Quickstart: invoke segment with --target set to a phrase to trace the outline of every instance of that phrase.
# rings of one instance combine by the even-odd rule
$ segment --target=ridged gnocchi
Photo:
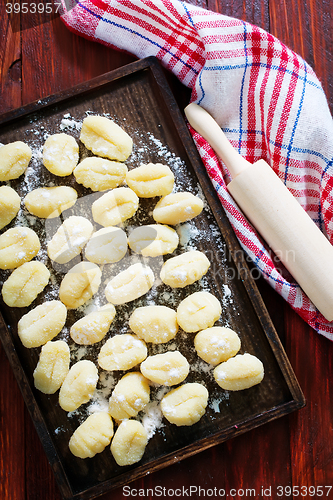
[[[61,282],[59,290],[59,298],[68,309],[75,309],[86,303],[97,292],[100,285],[102,273],[99,267],[95,264],[83,261],[70,269]]]
[[[80,254],[81,251],[88,241],[93,231],[93,225],[87,218],[80,216],[71,216],[63,222],[47,245],[47,251],[50,259],[60,264],[64,264],[70,262],[75,257]]]
[[[37,255],[40,249],[40,241],[36,233],[31,229],[27,227],[16,227],[6,230],[0,237],[0,269],[14,269],[31,260]]]
[[[80,137],[81,142],[85,145],[87,149],[92,151],[95,155],[108,158],[112,160],[125,161],[130,155],[132,151],[133,142],[130,136],[119,126],[114,121],[102,116],[88,116],[83,121]]]
[[[23,345],[28,348],[38,347],[53,339],[61,331],[65,324],[67,316],[67,309],[59,300],[52,300],[43,303],[22,316],[18,323],[18,335]]]
[[[213,326],[197,333],[194,339],[194,345],[198,356],[208,363],[214,366],[236,355],[241,346],[240,339],[236,332],[229,328],[217,326]]]
[[[153,272],[149,266],[145,266],[141,263],[137,263],[130,266],[126,269],[118,274],[108,282],[105,290],[105,294],[107,301],[115,305],[118,305],[130,302],[146,294],[151,288],[154,282],[154,276]]]
[[[172,390],[163,397],[161,401],[161,409],[164,416],[169,422],[179,426],[187,426],[192,425],[198,422],[204,414],[207,406],[209,393],[203,385],[198,383],[186,383]]]
[[[60,389],[59,396],[59,404],[62,409],[69,412],[73,411],[83,404],[88,402],[92,397],[98,381],[98,372],[97,368],[93,362],[89,360],[81,360],[72,365]]]
[[[14,189],[9,186],[0,186],[0,230],[10,223],[16,216],[19,211],[20,207],[21,199]]]
[[[187,296],[179,305],[177,309],[177,321],[180,327],[186,332],[196,332],[207,328],[213,326],[215,322],[219,319],[222,310],[221,305],[217,298],[209,292],[203,291],[199,291]]]
[[[157,224],[152,224],[150,225],[140,226],[134,229],[130,234],[128,238],[128,244],[131,250],[146,257],[154,257],[172,253],[177,247],[179,243],[179,237],[176,231],[168,226]]]
[[[154,344],[166,343],[175,337],[178,331],[178,327],[176,311],[166,306],[158,305],[151,305],[149,306],[144,306],[136,308],[132,313],[129,319],[129,325],[131,329],[138,337],[143,339],[146,342],[150,342]]]
[[[79,159],[79,147],[74,137],[64,133],[50,135],[46,140],[43,147],[43,164],[51,173],[57,176],[64,177],[70,175],[73,171],[77,164]]]
[[[28,145],[21,141],[16,141],[11,143],[4,145],[0,147],[0,181],[6,181],[16,179],[22,175],[26,170],[32,157],[32,153],[31,149]]]
[[[161,269],[160,276],[162,282],[173,288],[183,288],[201,279],[207,272],[210,266],[210,262],[204,253],[196,250],[192,250],[171,258],[164,263]]]
[[[85,258],[91,262],[98,264],[106,264],[118,262],[126,255],[128,248],[126,233],[121,229],[117,227],[106,227],[97,231],[92,235],[85,248]]]
[[[115,433],[114,437],[111,443],[111,452],[117,464],[121,466],[131,465],[140,461],[145,451],[146,446],[148,442],[148,437],[147,432],[142,424],[136,420],[127,420],[121,422]]]
[[[108,332],[111,324],[116,314],[115,308],[112,304],[108,304],[88,314],[74,323],[70,329],[70,336],[77,344],[84,345],[92,345],[102,340]]]
[[[133,217],[137,210],[139,205],[139,200],[136,194],[130,188],[122,187],[118,187],[104,194],[92,204],[92,213],[94,221],[105,227],[119,225],[129,218]]]
[[[264,367],[262,362],[255,356],[248,353],[243,354],[239,354],[218,365],[214,370],[214,377],[217,383],[222,389],[230,391],[235,391],[247,389],[258,384],[263,380],[264,374]]]
[[[35,388],[46,394],[54,394],[61,386],[69,371],[70,359],[70,350],[68,344],[62,340],[56,341],[49,341],[42,347],[38,362],[33,374]]]
[[[127,168],[125,164],[123,163],[112,161],[104,158],[88,157],[81,161],[74,169],[73,173],[77,182],[87,188],[89,188],[93,191],[103,191],[115,188],[122,184],[126,176]]]
[[[142,165],[127,172],[126,181],[129,187],[137,194],[139,198],[149,198],[159,196],[164,196],[172,192],[174,184],[174,175],[168,166],[160,163],[153,164],[152,163]]]
[[[97,453],[101,453],[110,443],[114,432],[113,429],[113,424],[111,416],[106,412],[98,412],[90,415],[75,431],[71,437],[69,443],[69,449],[74,456],[84,459],[94,457]]]
[[[43,290],[48,283],[50,276],[50,272],[43,263],[36,261],[31,261],[23,264],[12,272],[9,278],[3,283],[2,293],[3,299],[6,304],[11,307],[26,307],[30,305]]]
[[[24,199],[25,208],[32,214],[40,218],[53,218],[58,217],[61,213],[74,205],[77,199],[77,191],[69,186],[57,186],[53,187],[44,187],[35,189],[27,194]]]
[[[149,403],[150,397],[150,388],[147,379],[139,372],[130,372],[123,376],[116,385],[109,400],[109,412],[115,420],[124,420],[135,416]]]
[[[146,358],[146,360],[141,363],[140,368],[141,373],[149,380],[155,383],[167,386],[171,386],[176,385],[184,381],[189,372],[189,364],[186,358],[178,351],[169,351],[164,353],[153,355]]]
[[[116,370],[129,370],[143,361],[147,356],[147,348],[145,342],[134,335],[128,334],[119,334],[121,335],[116,335],[107,340],[105,344],[102,347],[98,356],[98,365],[105,370],[111,371]]]
[[[156,222],[163,224],[176,225],[192,219],[201,213],[204,205],[202,200],[198,197],[188,192],[178,192],[169,194],[158,201],[153,211],[153,217]]]

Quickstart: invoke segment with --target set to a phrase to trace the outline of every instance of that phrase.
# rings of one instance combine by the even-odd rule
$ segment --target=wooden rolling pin
[[[325,236],[315,224],[298,202],[268,164],[263,159],[252,164],[239,155],[232,146],[215,120],[199,105],[192,103],[185,108],[186,117],[191,125],[211,146],[227,167],[232,179],[227,188],[245,215],[261,235],[301,287],[305,293],[317,308],[328,321],[333,321],[333,247]]]

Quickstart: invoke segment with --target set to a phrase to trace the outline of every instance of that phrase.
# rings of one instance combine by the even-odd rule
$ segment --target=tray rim
[[[5,113],[0,118],[0,127],[9,125],[16,120],[53,106],[59,103],[63,103],[77,95],[83,96],[115,81],[144,70],[150,70],[158,86],[161,98],[164,100],[172,121],[213,213],[217,224],[226,242],[229,253],[238,271],[255,312],[281,371],[292,397],[290,401],[241,422],[237,425],[233,424],[218,434],[199,440],[184,448],[179,449],[177,453],[182,452],[181,460],[246,432],[305,406],[306,402],[283,346],[273,324],[258,288],[250,273],[243,251],[218,199],[217,194],[210,180],[179,108],[176,102],[160,63],[156,57],[151,56],[128,64],[70,88],[45,97]],[[125,484],[124,477],[126,475],[126,484],[147,474],[166,467],[180,460],[174,453],[170,453],[154,461],[153,470],[151,464],[144,465],[120,475],[115,479],[108,480],[78,493],[73,492],[60,458],[53,444],[43,416],[38,406],[16,351],[9,339],[10,335],[0,310],[0,339],[48,460],[55,476],[59,490],[65,500],[85,500],[92,499]]]

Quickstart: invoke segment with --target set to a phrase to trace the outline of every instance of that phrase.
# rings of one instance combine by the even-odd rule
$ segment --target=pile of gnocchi
[[[148,442],[147,431],[137,417],[150,401],[150,389],[153,384],[167,387],[168,391],[159,402],[164,419],[177,426],[189,426],[198,422],[205,413],[209,397],[208,389],[201,383],[185,382],[191,368],[185,356],[177,349],[152,355],[148,354],[147,344],[165,344],[175,338],[180,328],[190,336],[198,356],[214,368],[214,378],[221,388],[230,391],[243,390],[260,383],[264,376],[263,363],[250,353],[238,354],[241,346],[239,335],[229,328],[215,325],[221,315],[221,303],[212,293],[202,290],[187,295],[176,308],[160,305],[146,305],[134,308],[129,317],[128,332],[106,337],[117,312],[117,306],[132,302],[148,293],[156,281],[155,271],[145,263],[145,257],[156,257],[172,254],[180,243],[175,226],[198,216],[203,209],[203,200],[189,192],[174,192],[174,175],[169,166],[159,163],[150,163],[128,170],[124,162],[131,155],[133,144],[131,137],[110,118],[95,115],[83,119],[80,141],[94,155],[79,161],[79,145],[73,136],[63,133],[48,136],[43,147],[43,166],[59,178],[73,174],[77,183],[92,191],[104,193],[92,203],[90,218],[73,214],[66,218],[47,242],[47,254],[52,263],[67,264],[80,255],[84,258],[68,270],[61,281],[58,299],[45,301],[22,316],[17,325],[18,336],[26,348],[41,348],[38,363],[33,374],[36,389],[46,394],[54,394],[59,390],[59,406],[66,412],[72,412],[91,400],[99,379],[99,370],[125,372],[110,394],[108,410],[91,414],[75,431],[69,441],[69,450],[78,458],[93,457],[110,445],[111,454],[119,466],[131,465],[141,460]],[[2,286],[3,301],[10,307],[29,307],[43,291],[50,279],[50,270],[36,258],[42,244],[32,228],[16,226],[6,230],[0,236],[0,269],[13,271]],[[78,345],[89,346],[102,342],[96,363],[83,358],[71,365],[70,349],[66,340],[54,340],[66,325],[68,310],[84,306],[101,288],[103,266],[120,262],[129,251],[141,258],[110,279],[104,288],[105,304],[82,317],[70,326],[70,338]],[[161,267],[158,278],[168,287],[185,289],[205,276],[210,266],[210,261],[202,251],[190,250],[168,258]],[[41,219],[57,218],[76,203],[78,195],[74,188],[63,185],[52,187],[40,187],[29,192],[23,200],[26,211]],[[0,147],[0,181],[5,183],[24,175],[33,154],[28,144],[18,141]],[[21,203],[19,195],[8,184],[0,186],[0,229],[4,228],[17,216]],[[141,198],[160,197],[152,212],[155,223],[136,227],[128,235],[121,226],[137,212]]]

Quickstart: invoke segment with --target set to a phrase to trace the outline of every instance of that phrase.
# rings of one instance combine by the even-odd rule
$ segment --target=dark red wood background
[[[235,490],[241,490],[232,498],[245,498],[250,496],[249,488],[256,489],[256,498],[321,498],[319,486],[323,487],[323,498],[333,498],[333,488],[328,497],[326,486],[333,486],[333,392],[332,371],[333,343],[313,331],[261,280],[260,289],[275,326],[281,338],[307,400],[307,405],[304,409],[270,423],[168,468],[150,475],[131,484],[131,488],[188,488],[192,485],[204,488],[224,489],[232,495]],[[133,61],[133,57],[109,49],[71,34],[58,18],[42,23],[48,19],[39,18],[40,25],[27,14],[21,14],[11,24],[5,10],[6,0],[0,0],[0,114],[37,99],[62,90]],[[315,70],[322,83],[332,110],[333,100],[333,74],[332,67],[333,37],[332,2],[328,0],[193,0],[189,2],[217,12],[243,19],[264,28],[305,58]],[[51,471],[4,352],[0,345],[0,500],[61,500]],[[181,109],[189,102],[189,91],[180,85],[173,76],[168,77]],[[122,488],[103,496],[103,500],[115,500],[124,498]],[[294,495],[288,495],[288,488],[281,494],[279,487],[294,487]],[[304,490],[311,486],[317,487],[317,493],[311,496],[312,489]],[[263,487],[267,495],[260,494]]]

